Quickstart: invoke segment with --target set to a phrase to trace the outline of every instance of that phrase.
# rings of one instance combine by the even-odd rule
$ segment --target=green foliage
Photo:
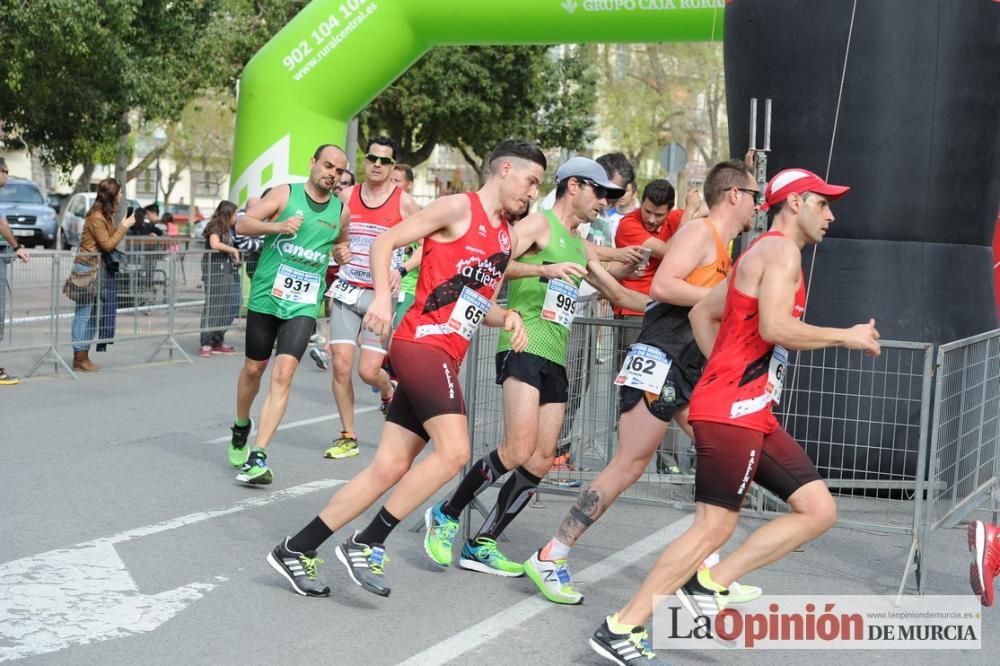
[[[107,161],[107,155],[115,155],[132,128],[129,119],[169,122],[179,119],[188,101],[206,91],[232,87],[245,62],[305,3],[274,0],[104,0],[97,2],[74,0],[33,0],[6,4],[0,15],[0,32],[4,37],[5,51],[0,62],[0,115],[6,132],[41,151],[46,162],[67,168],[81,162]]]
[[[560,50],[544,46],[469,46],[434,48],[374,100],[361,115],[362,133],[369,135],[384,133],[400,141],[400,160],[415,166],[428,159],[436,145],[443,144],[459,149],[467,161],[477,169],[492,147],[509,136],[520,136],[546,147],[583,148],[592,138],[593,110],[596,84],[585,52],[570,47]]]

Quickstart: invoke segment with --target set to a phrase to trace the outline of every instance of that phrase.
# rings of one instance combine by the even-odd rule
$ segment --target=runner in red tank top
[[[371,506],[394,485],[394,491],[369,526],[344,541],[335,551],[353,581],[364,589],[385,597],[391,592],[384,580],[385,542],[391,530],[464,468],[472,452],[458,372],[469,340],[480,324],[505,328],[512,332],[513,347],[520,352],[528,343],[519,313],[498,307],[493,301],[515,242],[506,220],[523,213],[534,199],[546,165],[544,154],[534,145],[518,140],[501,142],[490,157],[488,180],[477,193],[443,197],[378,237],[370,248],[375,297],[362,323],[366,330],[382,338],[390,334],[394,301],[390,278],[390,262],[394,250],[424,238],[424,250],[415,303],[391,344],[390,361],[400,381],[372,463],[338,491],[320,514],[300,532],[277,546],[268,559],[298,593],[315,596],[328,594],[330,589],[315,583],[315,550],[332,534]],[[430,439],[434,441],[434,451],[414,466],[414,460]]]
[[[786,349],[807,350],[841,346],[877,355],[880,350],[874,320],[845,329],[816,327],[801,322],[802,295],[801,247],[820,242],[834,219],[829,202],[843,195],[849,188],[831,185],[804,169],[787,169],[774,176],[765,188],[765,207],[771,207],[772,232],[761,237],[740,258],[726,282],[718,284],[689,314],[696,342],[709,359],[704,375],[692,395],[689,416],[695,435],[698,458],[695,485],[696,510],[693,526],[668,546],[634,596],[615,618],[621,625],[642,624],[651,614],[654,595],[676,594],[689,613],[713,619],[725,603],[729,585],[738,578],[776,560],[828,530],[836,520],[836,504],[802,448],[773,420],[770,403],[780,398]],[[791,504],[792,512],[765,524],[712,570],[698,568],[705,557],[725,543],[735,530],[743,497],[753,480]],[[756,183],[750,178],[745,188],[733,187],[727,195],[753,208]]]
[[[349,233],[350,259],[339,267],[338,275],[325,294],[330,297],[330,321],[329,346],[333,363],[332,391],[340,419],[342,430],[323,454],[326,458],[339,459],[356,456],[359,452],[355,430],[355,401],[353,375],[356,346],[361,348],[358,361],[358,377],[381,395],[383,414],[387,412],[393,396],[393,386],[383,364],[388,348],[384,341],[362,330],[361,323],[364,314],[375,297],[369,263],[370,248],[374,240],[406,218],[418,211],[420,207],[410,195],[397,188],[390,178],[395,161],[396,143],[392,138],[375,136],[368,141],[365,151],[365,182],[342,190],[340,197],[351,211]],[[400,254],[394,258],[391,274],[393,289],[397,290],[404,269]]]

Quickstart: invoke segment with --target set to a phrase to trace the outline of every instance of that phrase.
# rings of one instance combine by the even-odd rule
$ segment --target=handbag
[[[72,301],[79,304],[91,303],[96,301],[97,293],[97,267],[88,266],[91,270],[84,272],[71,271],[63,286],[63,294]],[[75,266],[85,264],[73,264]]]

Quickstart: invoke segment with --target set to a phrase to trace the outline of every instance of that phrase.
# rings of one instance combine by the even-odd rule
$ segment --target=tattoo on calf
[[[596,490],[589,487],[582,492],[574,506],[570,510],[560,525],[557,535],[559,541],[568,545],[573,545],[586,529],[590,527],[604,511],[600,496]]]

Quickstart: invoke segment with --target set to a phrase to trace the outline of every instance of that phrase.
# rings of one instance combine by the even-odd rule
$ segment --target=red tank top
[[[702,376],[691,396],[689,420],[715,422],[768,433],[778,429],[779,425],[772,411],[772,403],[779,402],[787,368],[787,352],[779,346],[772,345],[760,338],[758,300],[735,289],[735,277],[739,259],[733,270],[718,336]],[[805,304],[805,282],[803,274],[796,296],[792,314],[797,319],[801,318]],[[764,234],[757,239],[783,235],[777,231]]]
[[[399,223],[402,219],[400,208],[401,192],[400,188],[394,188],[387,200],[381,205],[375,208],[368,207],[361,198],[362,185],[354,186],[348,205],[350,210],[349,237],[349,247],[352,257],[350,262],[340,267],[339,276],[354,285],[369,289],[373,288],[369,259],[370,246],[377,236]],[[393,267],[401,265],[401,250],[393,254]]]
[[[476,193],[466,193],[470,200],[471,220],[467,231],[462,237],[449,242],[441,242],[429,237],[424,240],[423,253],[413,306],[408,310],[394,335],[398,339],[420,342],[437,347],[460,363],[466,354],[469,340],[483,320],[490,306],[490,301],[499,285],[511,256],[511,241],[508,224],[504,219],[498,228],[494,228]]]

